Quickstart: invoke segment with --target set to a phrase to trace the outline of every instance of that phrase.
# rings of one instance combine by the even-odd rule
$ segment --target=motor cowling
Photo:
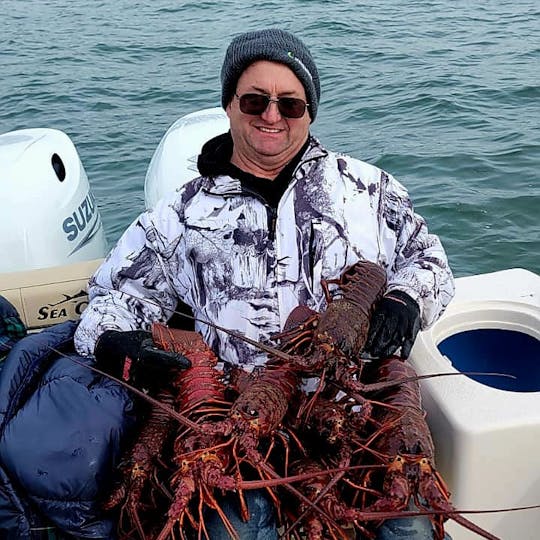
[[[229,119],[221,107],[200,110],[181,117],[174,122],[164,135],[154,153],[148,168],[145,180],[145,204],[148,209],[153,208],[157,201],[169,192],[173,191],[199,175],[197,167],[197,159],[204,143],[212,138],[229,130]]]
[[[108,249],[101,218],[84,169],[75,146],[66,134],[58,130],[46,128],[36,128],[13,131],[0,135],[0,200],[2,207],[0,214],[0,273],[12,272],[57,266],[104,257]]]

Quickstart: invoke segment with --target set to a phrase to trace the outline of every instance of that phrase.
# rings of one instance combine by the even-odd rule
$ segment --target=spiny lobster
[[[464,527],[489,540],[498,538],[461,515],[450,502],[450,493],[443,479],[435,467],[435,449],[429,428],[425,419],[426,414],[421,405],[420,387],[413,368],[406,360],[394,356],[378,361],[367,371],[368,381],[385,382],[395,380],[411,379],[399,386],[384,390],[378,397],[382,403],[374,408],[371,420],[378,427],[369,437],[364,446],[380,465],[385,468],[368,472],[363,482],[372,489],[368,492],[372,494],[375,487],[379,492],[374,501],[361,509],[367,512],[401,511],[411,507],[412,502],[417,509],[440,512],[430,516],[434,526],[434,540],[443,540],[445,536],[443,523],[449,517]]]
[[[152,329],[154,343],[161,348],[181,353],[191,361],[192,367],[186,370],[180,370],[173,375],[171,384],[160,392],[158,399],[179,411],[198,427],[202,423],[225,418],[230,406],[225,396],[226,389],[216,368],[217,358],[198,333],[179,330],[172,330],[162,325],[155,324]],[[173,461],[178,468],[166,489],[162,488],[173,501],[170,505],[167,520],[157,538],[166,538],[177,523],[182,527],[185,517],[193,525],[199,527],[202,520],[197,521],[190,513],[189,504],[195,492],[199,494],[203,505],[219,508],[211,490],[216,486],[228,489],[236,489],[236,480],[226,474],[229,468],[229,454],[221,450],[222,440],[214,434],[196,432],[192,426],[183,426],[174,442]],[[149,479],[158,479],[159,459],[164,459],[164,449],[173,418],[161,409],[154,407],[126,464],[121,467],[122,479],[103,507],[107,510],[121,505],[120,528],[127,521],[134,525],[141,539],[147,539],[153,531],[145,531],[139,516],[144,509],[143,501],[150,497],[143,491]],[[119,532],[129,539],[131,532],[129,528]],[[224,515],[224,522],[233,535],[233,530]],[[168,489],[172,489],[173,494],[168,493]]]
[[[416,513],[399,511],[371,512],[372,506],[356,508],[351,504],[329,502],[328,497],[343,497],[340,483],[357,488],[363,482],[369,490],[375,490],[374,475],[364,480],[346,476],[352,456],[366,450],[379,455],[386,455],[382,444],[375,449],[376,440],[383,441],[382,433],[396,423],[399,418],[374,417],[366,393],[390,387],[398,388],[406,381],[417,378],[413,372],[402,373],[401,377],[374,378],[374,382],[365,383],[361,378],[362,363],[358,356],[366,340],[372,306],[382,294],[384,286],[383,271],[374,264],[362,261],[346,272],[341,280],[324,283],[329,303],[325,324],[320,323],[320,315],[310,311],[308,321],[305,310],[291,314],[297,328],[286,328],[279,336],[282,344],[276,349],[243,337],[247,342],[268,352],[271,358],[259,377],[249,378],[247,385],[234,402],[219,401],[226,404],[216,416],[214,408],[203,405],[208,396],[196,404],[194,398],[181,405],[182,413],[188,412],[194,420],[181,434],[182,441],[176,445],[174,460],[178,469],[172,482],[180,501],[171,503],[168,521],[157,538],[163,540],[169,537],[176,523],[182,525],[186,516],[190,523],[204,533],[202,513],[197,521],[189,511],[189,502],[197,492],[203,504],[217,508],[217,503],[210,492],[213,487],[238,491],[242,502],[241,489],[275,486],[283,483],[305,510],[293,513],[297,520],[304,512],[315,512],[319,517],[310,523],[324,524],[334,537],[345,538],[343,519],[354,521],[360,531],[363,523]],[[298,465],[303,483],[300,492],[289,485],[291,469],[285,464],[283,477],[276,472],[283,464],[273,464],[270,451],[261,454],[261,439],[280,437],[278,427],[288,423],[293,438],[299,426],[288,419],[300,413],[289,409],[303,375],[318,375],[325,382],[306,402],[310,404],[303,409],[303,422],[307,423],[316,410],[321,415],[331,402],[322,400],[322,391],[337,388],[344,391],[346,397],[338,403],[347,418],[337,425],[360,432],[350,437],[351,445],[344,448],[338,463],[337,477],[323,488],[319,479],[332,460],[324,459],[316,466],[301,442],[296,444],[297,455],[309,466]],[[350,328],[344,328],[339,312],[350,314],[354,334],[360,336],[354,343],[353,349],[344,353],[341,349],[341,336],[347,336]],[[254,482],[241,480],[239,467],[246,463],[257,472],[261,480]],[[434,502],[420,513],[453,514],[451,507],[438,507]],[[362,283],[369,292],[352,296],[353,284]],[[379,437],[363,430],[375,422],[380,422]],[[382,411],[391,411],[404,406],[387,400]],[[164,348],[171,347],[189,357],[189,352],[155,338]],[[329,284],[339,285],[338,296],[329,292]],[[442,527],[442,518],[434,518],[438,535]],[[312,485],[319,485],[312,500],[308,495]],[[496,538],[476,527],[475,532],[489,538]],[[240,338],[239,333],[215,326],[221,330]],[[362,412],[351,414],[358,403],[362,406]],[[209,379],[216,377],[214,366]],[[196,473],[187,472],[190,467],[197,469]],[[234,538],[236,533],[228,527],[230,535]],[[273,495],[275,503],[279,506],[279,498]],[[243,507],[242,514],[247,518],[247,511]],[[292,525],[289,532],[296,535]],[[209,409],[212,417],[205,416]],[[424,496],[432,493],[426,489]],[[343,340],[350,343],[349,336]]]
[[[108,511],[120,506],[121,510],[118,525],[118,531],[122,537],[130,538],[135,528],[140,538],[147,538],[147,533],[143,524],[151,518],[143,516],[159,505],[158,499],[159,495],[155,488],[159,486],[157,478],[157,466],[156,459],[163,454],[163,448],[167,439],[167,435],[173,424],[172,418],[162,408],[152,407],[148,418],[144,424],[135,443],[119,466],[119,473],[120,479],[115,485],[112,492],[103,503],[103,508]],[[173,396],[170,391],[165,389],[158,392],[157,399],[163,404],[172,408],[173,404]],[[149,482],[153,486],[146,491]]]
[[[386,285],[386,273],[380,265],[367,261],[360,261],[345,270],[339,279],[322,280],[322,286],[328,306],[323,317],[317,312],[303,306],[294,309],[289,318],[296,323],[274,338],[282,341],[282,350],[298,355],[297,363],[306,375],[320,375],[323,370],[330,370],[332,375],[339,375],[339,371],[344,365],[347,372],[351,359],[355,364],[367,341],[370,319],[375,305],[384,292]]]

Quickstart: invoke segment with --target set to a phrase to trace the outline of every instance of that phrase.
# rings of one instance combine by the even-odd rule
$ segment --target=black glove
[[[106,330],[98,339],[94,352],[97,368],[117,378],[125,381],[138,388],[149,390],[155,390],[170,378],[171,369],[185,369],[191,366],[191,362],[181,354],[160,349],[154,343],[150,332],[141,330],[129,331]]]
[[[365,349],[372,357],[386,358],[393,354],[401,347],[400,357],[408,358],[420,327],[420,312],[418,304],[408,295],[401,291],[393,291],[386,294],[377,304],[371,319],[368,337]]]

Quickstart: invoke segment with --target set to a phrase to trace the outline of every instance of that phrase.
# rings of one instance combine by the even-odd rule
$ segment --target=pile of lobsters
[[[250,373],[239,370],[225,376],[217,367],[218,359],[199,334],[155,324],[152,329],[154,343],[163,349],[180,353],[189,359],[193,367],[179,371],[149,402],[147,414],[134,443],[120,465],[118,481],[104,503],[105,510],[118,513],[118,537],[162,540],[176,538],[208,538],[204,518],[209,509],[217,511],[232,539],[239,536],[219,504],[224,495],[236,497],[243,520],[250,517],[244,495],[248,489],[265,489],[274,505],[282,537],[320,539],[375,538],[377,527],[387,519],[414,514],[429,515],[435,540],[444,539],[444,521],[450,517],[485,538],[497,538],[457,513],[449,500],[449,492],[434,466],[434,447],[421,402],[418,379],[410,363],[396,356],[373,362],[360,357],[367,337],[373,307],[386,288],[386,271],[376,264],[363,260],[346,270],[340,279],[323,282],[329,305],[323,316],[303,306],[293,310],[274,347],[255,343],[269,354],[267,365]],[[316,379],[308,392],[306,378]]]

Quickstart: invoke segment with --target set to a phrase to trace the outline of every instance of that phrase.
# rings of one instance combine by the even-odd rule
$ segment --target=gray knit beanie
[[[278,62],[286,65],[292,70],[301,82],[305,89],[307,100],[310,105],[308,109],[312,122],[315,118],[320,97],[320,84],[317,69],[311,54],[305,45],[297,38],[288,32],[278,29],[265,29],[258,31],[248,32],[234,38],[227,49],[221,71],[222,93],[222,107],[226,108],[234,95],[238,80],[245,69],[255,61],[264,60]]]

